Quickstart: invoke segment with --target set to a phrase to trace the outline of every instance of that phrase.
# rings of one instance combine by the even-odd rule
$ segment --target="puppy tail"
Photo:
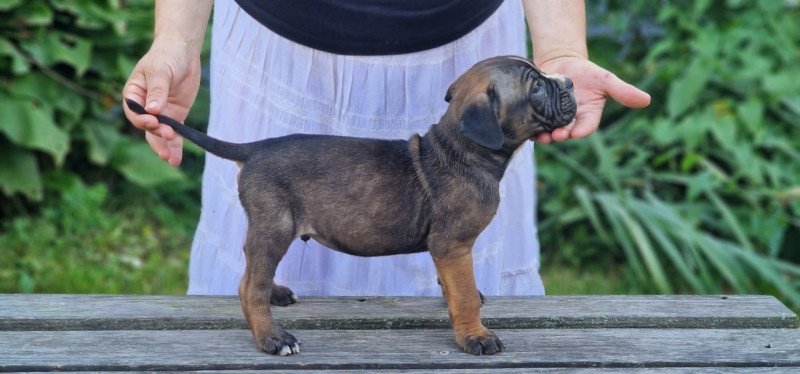
[[[155,115],[159,122],[167,125],[174,129],[174,131],[193,142],[203,149],[217,156],[227,159],[239,162],[246,161],[251,152],[251,143],[246,143],[242,144],[223,141],[209,136],[199,131],[185,125],[168,116],[160,115]],[[134,101],[126,98],[125,100],[128,107],[134,112],[138,114],[149,114],[141,105]]]

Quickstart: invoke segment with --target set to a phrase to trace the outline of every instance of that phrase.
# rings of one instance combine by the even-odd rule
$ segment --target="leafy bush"
[[[48,190],[59,192],[60,184],[47,182],[55,175],[67,173],[89,179],[91,175],[99,173],[98,179],[109,180],[119,175],[139,186],[152,186],[166,182],[186,180],[181,172],[166,165],[151,152],[138,131],[127,134],[121,115],[119,92],[138,58],[144,53],[152,38],[152,1],[136,0],[125,1],[15,0],[0,0],[0,77],[0,166],[0,217],[14,206],[40,202]]]
[[[591,52],[593,59],[649,91],[654,99],[648,110],[636,111],[609,106],[600,132],[582,141],[537,147],[540,182],[540,235],[546,255],[579,265],[617,260],[626,260],[629,278],[650,292],[746,293],[763,292],[775,294],[800,307],[800,168],[800,136],[800,65],[800,9],[795,1],[732,1],[663,2],[641,1],[603,1],[592,4]]]
[[[39,215],[18,217],[4,226],[0,241],[0,292],[93,293],[136,293],[185,294],[187,280],[188,246],[199,209],[195,208],[175,213],[166,203],[140,189],[126,191],[125,199],[112,199],[106,184],[84,185],[76,176],[64,177],[62,190],[57,203],[45,203]]]

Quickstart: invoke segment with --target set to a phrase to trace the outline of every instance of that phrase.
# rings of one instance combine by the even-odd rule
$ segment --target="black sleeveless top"
[[[274,32],[297,43],[316,49],[338,54],[351,55],[382,55],[410,53],[438,47],[460,38],[476,28],[494,13],[504,0],[236,0],[240,7],[262,24]]]

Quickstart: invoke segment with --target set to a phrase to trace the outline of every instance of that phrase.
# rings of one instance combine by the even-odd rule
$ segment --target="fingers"
[[[145,137],[151,148],[158,156],[162,160],[167,161],[171,166],[175,167],[179,165],[182,160],[182,150],[183,138],[178,136],[171,140],[167,140],[147,131]]]
[[[183,138],[178,135],[174,140],[168,141],[168,145],[170,152],[170,156],[168,160],[166,160],[171,166],[176,167],[181,163],[182,158],[182,154]]]
[[[146,105],[144,106],[148,113],[155,114],[161,114],[167,103],[167,99],[169,94],[170,80],[169,76],[161,71],[153,71],[146,75],[147,92],[146,95]]]
[[[159,123],[155,116],[146,114],[140,115],[134,113],[125,107],[125,112],[126,116],[131,123],[131,124],[140,129],[164,139],[170,141],[176,138],[176,134],[170,126]]]
[[[622,80],[613,74],[609,73],[605,85],[606,94],[624,106],[637,109],[646,107],[650,104],[651,98],[649,94]]]
[[[593,133],[598,129],[600,123],[603,107],[601,106],[598,108],[593,108],[580,114],[576,119],[576,123],[569,133],[568,138],[579,139],[587,137]]]
[[[571,130],[570,132],[572,125],[567,126],[555,129],[551,132],[551,136],[553,141],[560,142],[567,140],[570,138]]]
[[[126,98],[133,100],[141,104],[147,100],[148,104],[145,108],[149,113],[156,114],[160,113],[166,104],[166,100],[169,90],[169,81],[166,74],[152,73],[148,72],[147,69],[137,66],[135,71],[131,75],[123,90],[123,100]],[[124,102],[122,106],[126,117],[131,123],[135,127],[153,134],[168,141],[174,140],[176,135],[173,129],[166,125],[159,123],[155,116],[147,114],[137,114],[130,110]]]
[[[594,105],[581,107],[576,115],[575,121],[563,127],[555,129],[552,132],[539,134],[535,139],[538,143],[547,144],[554,142],[561,142],[573,139],[578,139],[587,137],[596,131],[599,126],[600,121],[604,105],[601,103],[595,103]]]
[[[123,90],[123,100],[122,107],[125,115],[132,125],[142,130],[161,134],[162,131],[166,135],[170,135],[163,130],[159,130],[163,125],[159,124],[159,123],[155,116],[147,114],[137,114],[130,110],[124,100],[127,98],[141,104],[144,100],[146,90],[143,84],[143,79],[138,74],[134,73],[126,84]]]
[[[552,142],[552,138],[550,135],[550,133],[542,133],[535,138],[535,141],[542,144],[548,144]]]
[[[135,113],[128,107],[124,101],[127,98],[140,103],[144,102],[144,100],[147,90],[144,76],[141,71],[135,70],[131,75],[129,79],[126,83],[123,89],[123,100],[122,107],[126,118],[130,121],[132,125],[142,130],[149,131],[153,131],[157,129],[159,124],[156,118],[150,115],[142,115]]]

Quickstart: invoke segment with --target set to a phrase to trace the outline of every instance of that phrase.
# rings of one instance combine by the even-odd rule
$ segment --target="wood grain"
[[[796,372],[798,368],[790,367],[722,367],[642,368],[592,368],[575,367],[571,368],[491,368],[491,374],[510,374],[551,373],[606,374],[612,373],[631,374],[680,374],[779,374]],[[429,374],[433,373],[440,374],[487,374],[487,369],[461,369],[399,369],[371,370],[365,372],[377,374]],[[278,372],[297,374],[330,374],[330,370],[287,370]],[[364,370],[336,370],[334,374],[346,374],[365,373]],[[250,370],[236,370],[236,373],[247,374],[260,373],[264,371]],[[232,371],[203,371],[204,374],[227,373]],[[271,374],[277,372],[270,369]]]
[[[292,332],[302,341],[301,354],[288,357],[270,356],[259,351],[253,343],[250,332],[245,330],[87,331],[0,331],[0,371],[109,370],[319,370],[480,369],[557,368],[675,368],[781,367],[800,371],[800,329],[541,329],[495,330],[509,350],[493,356],[471,356],[457,350],[449,330],[348,330],[344,331],[302,330]]]
[[[493,329],[570,328],[791,328],[798,326],[798,317],[772,296],[587,296],[583,297],[490,297],[481,312],[485,326]],[[137,330],[242,329],[246,327],[237,297],[77,295],[0,295],[0,331],[50,330]],[[298,304],[272,308],[276,318],[285,328],[334,330],[363,329],[449,329],[449,322],[446,307],[441,298],[372,297],[368,298],[339,297],[335,298],[301,298]]]

